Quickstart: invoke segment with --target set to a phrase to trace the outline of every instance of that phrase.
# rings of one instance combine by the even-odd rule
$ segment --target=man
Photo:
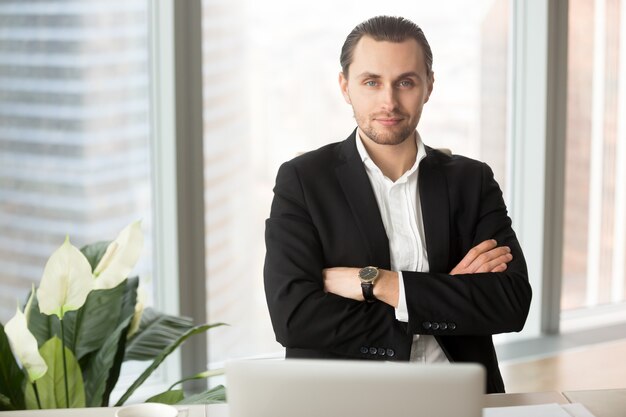
[[[334,143],[286,162],[279,168],[270,216],[266,224],[265,292],[277,340],[286,347],[287,358],[348,358],[429,362],[479,362],[487,369],[487,392],[504,392],[491,334],[522,330],[532,298],[525,261],[492,171],[486,164],[459,156],[451,156],[425,146],[416,130],[423,108],[433,89],[432,53],[421,29],[407,19],[382,16],[361,23],[348,36],[341,52],[342,71],[339,80],[343,97],[352,106],[358,127],[344,142]]]

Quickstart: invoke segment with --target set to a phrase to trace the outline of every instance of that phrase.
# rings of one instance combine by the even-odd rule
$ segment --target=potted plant
[[[139,277],[127,278],[138,260],[143,244],[143,237],[139,221],[125,227],[114,241],[91,244],[79,249],[73,246],[68,237],[47,261],[39,287],[33,288],[22,311],[18,305],[15,316],[0,328],[0,410],[34,409],[108,406],[111,394],[119,378],[122,363],[127,360],[152,361],[145,370],[117,401],[116,406],[122,405],[165,359],[188,338],[224,324],[206,324],[195,326],[189,318],[166,315],[150,308],[143,309],[143,303],[137,300]],[[225,398],[224,386],[219,386],[206,392],[186,397],[182,389],[173,389],[179,384],[189,379],[205,378],[222,373],[218,370],[203,372],[176,382],[166,391],[152,397],[148,401],[178,404],[223,402]]]

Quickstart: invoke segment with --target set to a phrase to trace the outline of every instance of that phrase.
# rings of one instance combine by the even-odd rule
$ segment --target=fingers
[[[498,247],[480,255],[466,268],[469,273],[488,272],[497,266],[503,263],[507,263],[512,260],[512,256],[510,253],[510,248],[506,247]]]
[[[501,265],[505,265],[512,260],[512,255],[508,252],[501,255],[496,258],[483,263],[477,267],[474,271],[475,273],[488,272],[493,272],[495,268],[499,268]],[[502,252],[501,250],[497,252]]]
[[[486,272],[503,272],[508,268],[507,264],[513,260],[510,248],[506,246],[498,247],[495,240],[491,239],[482,242],[471,249],[461,261],[450,273],[451,275],[479,273]]]
[[[468,252],[455,269],[460,269],[462,270],[467,268],[473,263],[482,255],[487,252],[497,247],[497,243],[494,239],[490,239],[482,242],[468,251]]]
[[[491,272],[493,273],[497,272],[502,272],[506,271],[507,267],[507,265],[506,263],[502,263],[490,271],[487,272]]]

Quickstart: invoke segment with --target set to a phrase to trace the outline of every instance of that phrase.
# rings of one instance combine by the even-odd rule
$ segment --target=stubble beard
[[[365,120],[354,114],[355,119],[361,131],[376,144],[383,145],[399,145],[407,139],[411,137],[417,126],[404,125],[397,132],[390,129],[386,131],[378,130],[372,126],[373,118]]]

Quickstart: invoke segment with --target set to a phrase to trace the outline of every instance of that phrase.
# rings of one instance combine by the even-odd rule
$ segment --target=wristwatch
[[[368,266],[359,270],[358,276],[361,282],[361,286],[364,298],[366,302],[372,302],[376,301],[373,290],[374,284],[379,275],[379,271],[377,267],[372,266]]]

